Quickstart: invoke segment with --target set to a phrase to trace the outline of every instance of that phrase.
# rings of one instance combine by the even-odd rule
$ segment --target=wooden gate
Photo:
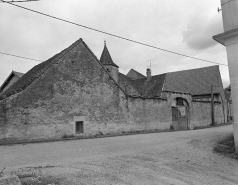
[[[173,125],[175,130],[187,130],[188,128],[188,111],[187,107],[183,106],[179,106],[181,107],[172,107],[172,119]]]

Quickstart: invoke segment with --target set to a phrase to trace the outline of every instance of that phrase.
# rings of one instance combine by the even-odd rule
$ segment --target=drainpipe
[[[214,118],[214,100],[213,91],[213,87],[211,84],[211,115],[212,121],[211,125],[215,126],[213,125],[215,125]]]
[[[225,124],[226,122],[226,121],[225,118],[226,120],[225,115],[225,111],[224,102],[221,94],[219,94],[221,98],[222,105],[223,111],[223,120]],[[228,108],[227,109],[228,111]],[[228,120],[227,119],[227,121],[228,121]]]

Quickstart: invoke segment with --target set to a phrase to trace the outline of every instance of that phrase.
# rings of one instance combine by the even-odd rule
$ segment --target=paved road
[[[0,169],[6,166],[5,174],[10,173],[25,174],[34,172],[43,176],[50,176],[60,179],[60,184],[120,184],[134,184],[138,185],[142,184],[151,185],[149,184],[178,185],[203,185],[208,184],[221,185],[238,184],[238,161],[221,156],[212,152],[214,146],[217,141],[229,135],[232,131],[232,125],[226,126],[199,130],[162,133],[145,134],[115,137],[95,139],[78,140],[57,142],[7,146],[0,146]]]

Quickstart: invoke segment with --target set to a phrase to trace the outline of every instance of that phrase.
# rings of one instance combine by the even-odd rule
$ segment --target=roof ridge
[[[219,67],[219,65],[213,65],[211,66],[202,67],[198,68],[188,69],[177,71],[169,72],[165,72],[167,73],[165,74],[170,73],[183,72],[184,71],[197,70],[207,68],[214,68],[212,67],[216,68],[214,67]]]
[[[43,63],[49,61],[51,59],[52,59],[48,65],[53,64],[57,61],[64,56],[72,49],[78,44],[83,41],[81,38],[79,39],[72,44],[68,47],[60,52],[49,59],[41,63]],[[44,67],[47,68],[47,66]]]

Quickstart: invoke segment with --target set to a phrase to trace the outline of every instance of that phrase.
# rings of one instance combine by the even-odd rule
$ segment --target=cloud
[[[218,43],[212,39],[212,36],[223,32],[221,16],[222,15],[218,14],[216,15],[210,19],[208,17],[204,16],[192,16],[188,22],[186,30],[182,31],[183,41],[190,49],[197,50],[203,50],[214,46]]]
[[[83,25],[118,35],[162,48],[180,53],[223,63],[225,59],[220,57],[219,52],[225,52],[225,47],[217,45],[215,48],[208,45],[212,42],[213,46],[216,42],[212,40],[212,36],[222,32],[222,26],[221,15],[213,8],[220,6],[220,1],[207,0],[205,6],[203,1],[197,0],[170,1],[164,0],[150,0],[147,2],[140,0],[123,1],[117,0],[106,0],[102,1],[94,0],[72,0],[70,1],[58,0],[56,1],[41,1],[33,3],[23,3],[26,7],[74,22]],[[176,55],[140,45],[86,29],[72,25],[18,8],[4,3],[0,8],[0,38],[1,42],[0,47],[0,51],[42,60],[46,60],[67,47],[79,38],[83,39],[99,59],[104,45],[104,40],[106,40],[109,51],[115,63],[120,67],[120,71],[124,73],[128,72],[130,68],[134,68],[145,75],[150,59],[157,59],[152,61],[152,75],[164,73],[170,71],[183,70],[189,68],[202,67],[208,65],[204,62],[199,62]],[[26,72],[38,63],[36,62],[3,55],[0,55],[1,66],[0,77],[0,86],[13,69],[20,72]],[[205,53],[202,49],[210,47]],[[217,16],[212,17],[216,12]]]

